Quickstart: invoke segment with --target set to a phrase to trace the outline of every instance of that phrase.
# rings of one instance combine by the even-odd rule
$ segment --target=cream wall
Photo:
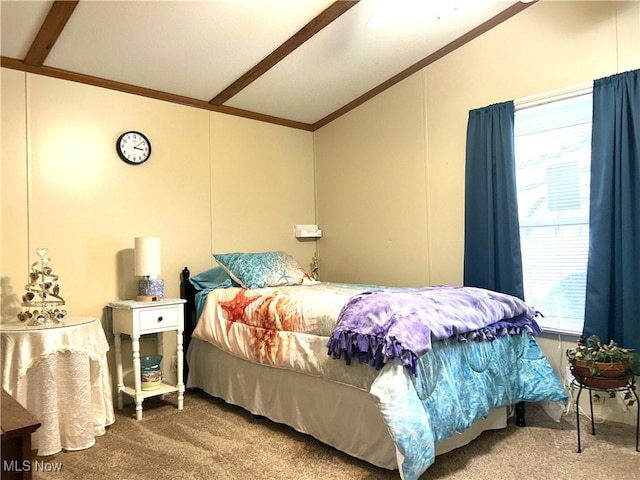
[[[325,233],[319,244],[323,277],[328,280],[376,282],[402,284],[461,284],[463,275],[464,223],[464,167],[467,117],[469,110],[508,100],[518,99],[590,82],[597,78],[640,67],[640,4],[636,2],[543,2],[535,4],[514,17],[317,131],[314,135],[318,192],[318,221]]]
[[[315,143],[318,196],[318,221],[325,233],[319,244],[322,276],[326,280],[405,285],[428,284],[463,284],[465,155],[466,127],[469,110],[508,100],[514,100],[591,82],[595,79],[640,67],[640,2],[569,2],[541,1],[316,132]],[[546,335],[540,339],[541,347],[563,379],[565,369],[564,351],[575,344],[576,337]],[[632,414],[611,402],[604,405],[605,415],[630,423],[636,422]]]
[[[467,118],[469,110],[504,101],[518,99],[591,82],[595,79],[640,66],[640,4],[636,2],[539,2],[496,28],[423,70],[425,81],[424,99],[426,103],[430,178],[429,195],[431,205],[430,228],[437,234],[430,237],[432,260],[432,280],[436,283],[461,283],[463,274],[464,224],[464,166]]]
[[[213,204],[211,223],[213,227],[213,245],[211,250],[217,252],[275,250],[284,250],[297,258],[301,265],[308,270],[315,249],[316,241],[296,241],[294,234],[294,224],[315,224],[315,202],[312,133],[217,113],[211,115],[212,161],[211,179]]]
[[[0,264],[2,283],[2,321],[14,320],[28,277],[30,263],[36,260],[35,248],[48,247],[53,269],[60,277],[59,282],[69,315],[99,317],[108,333],[104,308],[110,301],[133,298],[138,290],[133,268],[133,248],[135,236],[160,236],[162,271],[166,297],[179,297],[180,271],[187,265],[194,274],[214,265],[212,252],[287,250],[304,266],[309,266],[317,242],[300,242],[294,238],[293,227],[295,223],[315,223],[315,202],[313,168],[313,134],[309,132],[243,119],[123,93],[2,68],[2,237]],[[115,153],[116,138],[128,129],[143,131],[152,143],[152,155],[146,163],[136,166],[124,164]],[[143,353],[154,348],[152,337],[143,344]],[[167,348],[175,344],[169,338]]]
[[[414,75],[341,118],[316,132],[315,140],[318,216],[319,225],[323,230],[323,237],[319,242],[321,279],[332,281],[409,286],[429,284],[429,270],[427,170],[422,75]]]
[[[133,298],[138,288],[133,272],[133,237],[138,236],[161,236],[163,276],[167,296],[179,296],[179,272],[186,265],[195,273],[212,265],[211,252],[281,249],[291,252],[303,264],[310,263],[316,244],[296,241],[293,234],[294,223],[315,223],[312,133],[219,114],[99,88],[2,69],[2,155],[2,278],[20,296],[37,247],[48,247],[54,269],[60,276],[61,291],[71,314],[101,316],[102,307],[111,300]],[[153,143],[150,161],[138,166],[127,165],[117,157],[114,146],[118,135],[129,128],[143,131]]]
[[[24,75],[19,72],[3,70],[0,85],[1,118],[2,160],[0,175],[0,207],[2,227],[0,231],[0,287],[1,302],[0,319],[15,316],[20,310],[14,299],[16,295],[23,295],[20,290],[27,279],[25,267],[29,260],[26,238],[28,220],[27,215],[26,147],[25,120],[26,116]],[[22,281],[17,282],[4,272],[23,272]],[[5,159],[22,159],[18,161],[5,161]]]

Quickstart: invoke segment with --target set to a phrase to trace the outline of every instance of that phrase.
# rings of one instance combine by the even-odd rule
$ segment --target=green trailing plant
[[[628,376],[638,372],[640,365],[640,355],[632,349],[625,348],[618,345],[615,341],[611,340],[607,343],[602,343],[600,338],[596,335],[592,335],[587,338],[581,335],[576,347],[567,350],[566,354],[570,363],[574,364],[576,360],[580,360],[584,362],[588,365],[591,376],[596,377],[600,375],[601,371],[599,364],[604,364],[621,363],[624,368],[623,376]],[[627,390],[624,399],[626,403],[630,406],[634,404],[634,398],[631,391]],[[615,397],[615,392],[613,391],[609,392],[609,397]]]
[[[593,335],[586,339],[583,335],[579,340],[576,347],[567,350],[567,356],[570,361],[575,360],[582,360],[589,366],[591,374],[595,376],[600,372],[597,363],[615,363],[620,362],[626,365],[627,369],[636,372],[640,363],[640,357],[634,350],[618,346],[616,342],[612,340],[607,344],[603,344],[597,335]]]

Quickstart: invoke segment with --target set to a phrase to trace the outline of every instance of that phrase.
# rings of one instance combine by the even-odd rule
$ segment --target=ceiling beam
[[[79,2],[79,0],[70,1],[55,0],[49,11],[24,60],[24,63],[31,66],[42,66],[58,38]]]
[[[0,62],[1,67],[64,80],[122,92],[177,104],[236,116],[312,132],[312,125],[310,124],[226,106],[215,106],[205,101],[124,83],[52,67],[27,65],[22,61],[1,55]]]
[[[213,105],[222,105],[277,64],[304,43],[358,3],[360,0],[344,0],[334,2],[270,54],[234,82],[210,101],[209,103]]]
[[[474,39],[535,3],[517,2],[484,23],[369,91],[320,120],[312,124],[267,115],[222,105],[218,105],[205,101],[168,93],[50,67],[41,66],[47,55],[79,1],[66,1],[56,0],[53,5],[38,35],[50,39],[50,46],[43,50],[45,56],[39,64],[28,64],[26,60],[20,60],[2,56],[0,63],[2,67],[105,88],[216,112],[252,119],[308,131],[315,131],[350,111],[389,88]],[[337,4],[355,4],[358,1],[335,2],[289,40],[291,40],[320,18],[323,14]],[[27,57],[37,48],[35,40]],[[58,32],[54,34],[48,32],[53,30]],[[313,35],[309,35],[301,44]],[[350,6],[342,11],[343,14]]]
[[[369,91],[313,124],[314,131],[324,126],[381,93],[391,87],[438,60],[460,47],[483,34],[537,2],[533,2],[517,2],[488,20],[411,66],[382,83]]]

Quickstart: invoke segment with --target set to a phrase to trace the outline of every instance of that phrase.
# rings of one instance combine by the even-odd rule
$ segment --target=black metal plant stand
[[[575,404],[577,425],[577,453],[581,453],[580,421],[579,404],[580,396],[584,388],[589,391],[589,398],[591,422],[591,434],[596,435],[593,411],[593,402],[592,391],[613,392],[631,392],[635,398],[635,403],[637,412],[636,419],[636,451],[640,453],[640,401],[636,392],[635,376],[631,375],[622,379],[627,381],[625,385],[613,388],[606,388],[596,387],[589,385],[595,377],[582,376],[573,371],[574,377],[573,385],[579,387],[579,389]]]

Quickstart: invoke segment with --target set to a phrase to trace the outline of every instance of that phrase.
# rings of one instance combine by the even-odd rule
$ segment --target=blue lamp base
[[[164,298],[164,283],[162,279],[152,279],[147,278],[139,280],[138,284],[139,288],[139,292],[137,298],[136,296],[136,301],[144,301],[148,302],[160,300]]]

